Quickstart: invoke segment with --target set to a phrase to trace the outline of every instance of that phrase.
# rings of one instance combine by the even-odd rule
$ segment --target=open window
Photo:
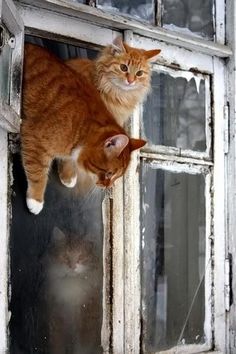
[[[202,2],[180,1],[187,9],[184,19],[176,1],[129,1],[95,1],[25,0],[19,1],[1,0],[0,5],[1,24],[0,31],[0,156],[1,244],[0,271],[0,350],[14,354],[45,353],[106,354],[195,353],[217,350],[226,354],[229,350],[228,327],[228,311],[230,307],[229,270],[227,243],[227,178],[228,128],[227,111],[229,95],[226,78],[228,69],[224,59],[232,54],[230,48],[224,45],[224,3],[219,0]],[[71,191],[60,185],[55,168],[52,167],[46,194],[45,208],[39,216],[29,214],[25,202],[26,181],[21,163],[19,141],[21,86],[24,41],[30,41],[46,47],[64,60],[76,56],[94,58],[100,48],[112,42],[119,34],[131,46],[148,49],[161,48],[161,53],[152,68],[152,89],[144,104],[137,107],[126,128],[133,136],[148,139],[148,144],[140,151],[134,153],[130,166],[123,179],[118,181],[110,194],[81,192],[78,185]],[[86,262],[90,263],[90,270],[78,283],[71,278],[63,279],[66,261],[65,251],[69,246],[74,255],[78,245]],[[54,255],[64,252],[59,261]]]

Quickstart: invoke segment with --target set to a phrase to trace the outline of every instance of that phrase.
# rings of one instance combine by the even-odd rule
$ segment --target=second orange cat
[[[144,100],[150,89],[151,70],[150,63],[156,60],[157,55],[162,51],[160,49],[148,50],[134,48],[124,43],[119,36],[112,44],[105,47],[101,52],[97,59],[93,60],[77,58],[66,61],[66,64],[79,73],[85,75],[89,80],[98,90],[105,105],[115,118],[117,122],[123,126],[125,122],[133,112],[136,106]]]

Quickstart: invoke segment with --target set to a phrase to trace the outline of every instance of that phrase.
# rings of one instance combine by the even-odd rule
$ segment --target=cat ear
[[[139,149],[144,146],[147,142],[145,140],[141,139],[136,139],[132,138],[131,137],[130,142],[131,151],[133,151],[137,149]]]
[[[150,62],[154,62],[156,60],[157,54],[158,56],[161,51],[160,49],[154,49],[156,50],[151,50],[145,51],[144,56],[145,54],[146,59]]]
[[[126,135],[122,134],[117,134],[119,135],[115,135],[107,139],[104,144],[104,149],[105,153],[109,158],[118,157],[124,149],[128,144],[129,143],[129,139]]]
[[[119,37],[115,38],[111,46],[111,50],[113,55],[118,54],[125,53],[126,51],[126,50],[123,43],[122,38],[123,37]]]
[[[57,227],[55,226],[53,229],[52,235],[52,239],[55,244],[60,245],[64,245],[66,238],[66,236],[63,231],[62,231]]]

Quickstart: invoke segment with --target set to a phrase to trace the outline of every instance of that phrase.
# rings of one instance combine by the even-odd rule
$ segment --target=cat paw
[[[68,188],[72,188],[76,185],[77,181],[77,176],[72,177],[70,180],[65,181],[62,179],[61,178],[61,183]]]
[[[44,202],[40,202],[36,200],[31,198],[27,198],[26,200],[27,206],[30,212],[36,215],[40,213],[40,212],[43,208]]]

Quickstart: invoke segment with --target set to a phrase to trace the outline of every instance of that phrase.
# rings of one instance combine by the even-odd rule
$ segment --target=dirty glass
[[[179,72],[169,73],[160,71],[158,72],[154,71],[152,77],[151,85],[152,89],[144,105],[143,114],[143,135],[148,139],[149,144],[170,146],[185,149],[189,149],[202,152],[206,150],[206,112],[207,108],[205,91],[205,80],[186,72],[184,73]]]
[[[72,189],[67,188],[59,181],[56,165],[52,167],[46,192],[44,210],[37,216],[29,213],[25,204],[26,182],[20,156],[17,151],[12,156],[13,169],[12,204],[12,222],[10,232],[10,273],[11,295],[9,309],[11,313],[10,326],[10,354],[28,354],[32,353],[49,354],[93,354],[102,353],[101,342],[102,313],[103,265],[103,239],[102,206],[103,195],[101,191],[88,191],[81,193],[81,187],[79,183]],[[75,54],[85,54],[89,57],[93,57],[95,53],[89,50],[85,53],[83,48],[77,48],[39,39],[26,38],[30,41],[38,43],[48,47],[64,59]]]
[[[154,1],[152,0],[133,0],[129,1],[125,0],[98,0],[97,3],[97,7],[101,7],[106,11],[110,11],[118,14],[125,15],[123,14],[128,15],[136,19],[141,20],[139,19],[144,20],[153,24],[154,24],[155,20],[155,8]]]
[[[213,0],[197,0],[199,1],[191,0],[163,0],[163,25],[164,27],[190,34],[194,33],[212,40],[214,35],[213,20]]]
[[[10,36],[8,32],[4,29],[3,29],[1,38],[3,39],[3,45],[0,49],[0,96],[3,101],[7,104],[9,104],[10,94],[10,65],[11,61],[12,51],[8,43]],[[1,31],[1,26],[0,29]]]
[[[199,174],[176,173],[159,169],[154,169],[145,163],[142,167],[142,185],[141,189],[142,207],[141,223],[142,245],[142,295],[143,343],[144,353],[161,352],[180,345],[204,343],[204,330],[205,308],[204,299],[205,295],[204,286],[204,277],[206,268],[205,261],[205,214],[204,191],[205,185],[203,176]]]

